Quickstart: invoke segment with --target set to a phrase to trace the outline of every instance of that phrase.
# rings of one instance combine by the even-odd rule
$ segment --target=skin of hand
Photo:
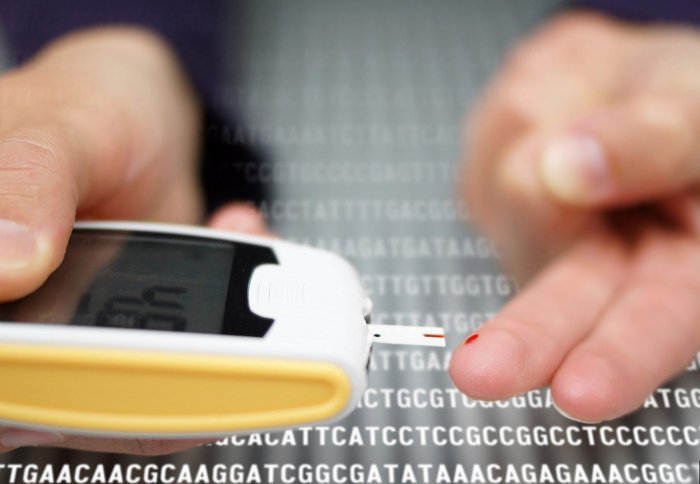
[[[478,224],[499,243],[505,265],[528,284],[516,297],[453,354],[449,373],[459,389],[476,399],[502,399],[550,385],[555,405],[566,416],[584,422],[598,422],[622,416],[641,406],[648,395],[687,365],[700,347],[700,93],[700,32],[692,27],[626,24],[593,13],[571,12],[555,18],[515,48],[470,118],[464,191]]]
[[[0,218],[0,302],[15,299],[35,291],[62,261],[74,219],[115,219],[144,220],[192,224],[202,220],[203,205],[197,177],[201,119],[199,102],[170,48],[155,34],[139,28],[105,27],[75,32],[51,43],[29,62],[0,76]],[[28,445],[47,445],[96,451],[151,455],[173,453],[211,440],[183,440],[95,438],[4,428],[0,430],[0,452]],[[219,209],[207,223],[210,227],[267,235],[264,219],[251,207],[233,204]]]

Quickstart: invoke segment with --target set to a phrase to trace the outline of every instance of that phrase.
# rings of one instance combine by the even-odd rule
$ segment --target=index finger
[[[569,351],[585,338],[616,291],[624,274],[625,256],[621,247],[611,238],[602,236],[586,240],[566,253],[552,266],[541,274],[496,316],[455,350],[450,365],[450,374],[456,386],[470,397],[486,400],[504,399],[548,384]]]

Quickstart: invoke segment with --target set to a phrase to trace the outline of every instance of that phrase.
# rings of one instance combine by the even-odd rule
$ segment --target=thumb
[[[52,136],[45,130],[33,130],[0,138],[0,301],[15,299],[26,295],[40,286],[61,261],[72,229],[79,197],[79,191],[77,171],[69,155],[68,146],[62,146],[58,137]]]
[[[551,141],[544,149],[539,164],[540,177],[546,188],[556,199],[572,205],[599,208],[610,208],[635,204],[669,196],[700,182],[700,101],[691,97],[672,96],[654,97],[644,96],[600,112],[587,119],[572,131]]]

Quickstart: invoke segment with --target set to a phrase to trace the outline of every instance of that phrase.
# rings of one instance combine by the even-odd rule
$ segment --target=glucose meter
[[[0,305],[0,425],[86,434],[144,437],[187,437],[216,436],[242,431],[268,430],[322,422],[344,416],[355,407],[367,383],[367,366],[373,341],[444,346],[442,329],[368,325],[371,304],[350,264],[333,253],[281,241],[195,227],[158,224],[119,222],[76,223],[63,262],[40,289],[20,300]]]

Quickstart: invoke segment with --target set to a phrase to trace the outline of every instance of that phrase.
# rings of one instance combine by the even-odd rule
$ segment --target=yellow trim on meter
[[[166,353],[124,350],[0,344],[0,420],[79,431],[166,435],[227,433],[240,430],[282,427],[320,421],[335,416],[345,408],[353,391],[348,376],[342,369],[329,363],[266,358]]]

